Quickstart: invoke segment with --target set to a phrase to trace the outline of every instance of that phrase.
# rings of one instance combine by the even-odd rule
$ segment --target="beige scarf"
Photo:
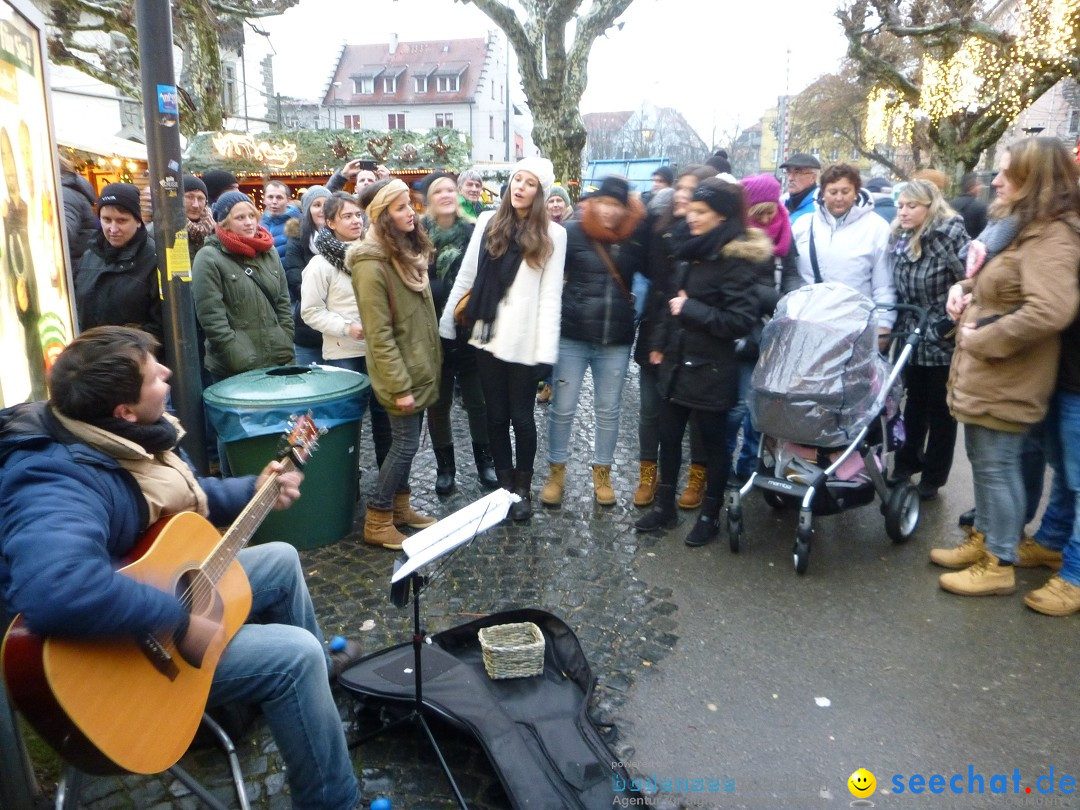
[[[392,265],[407,288],[415,292],[422,292],[429,286],[429,280],[427,271],[428,263],[423,256],[406,254],[404,262],[400,262],[396,259],[391,259]]]

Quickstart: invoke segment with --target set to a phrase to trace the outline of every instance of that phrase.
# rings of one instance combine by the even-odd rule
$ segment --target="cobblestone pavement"
[[[584,390],[573,437],[565,502],[560,509],[543,509],[535,498],[546,476],[546,406],[536,406],[540,442],[534,485],[534,515],[529,522],[497,526],[459,552],[425,592],[422,605],[427,632],[435,632],[470,621],[479,615],[519,607],[540,607],[561,617],[575,630],[599,683],[590,712],[618,755],[620,748],[618,728],[627,693],[642,667],[661,660],[678,640],[678,625],[671,590],[653,587],[637,575],[639,560],[658,544],[659,537],[635,534],[631,526],[639,511],[631,503],[637,480],[637,376],[634,364],[626,387],[619,444],[612,476],[620,502],[612,508],[599,507],[593,500],[590,461],[591,388]],[[358,530],[336,544],[302,552],[309,584],[324,632],[360,639],[368,652],[410,640],[411,612],[390,606],[387,593],[395,554],[363,544]],[[357,749],[354,758],[366,804],[378,796],[388,796],[396,809],[425,810],[457,806],[427,743],[409,727],[384,735]],[[426,438],[413,467],[413,502],[419,510],[442,517],[484,495],[476,479],[464,412],[454,409],[458,464],[457,491],[442,499],[434,494],[434,457]],[[115,808],[194,808],[200,805],[182,785],[162,776],[90,779],[83,790],[84,806],[100,810]],[[436,726],[436,734],[469,805],[480,810],[496,810],[510,806],[480,747],[451,728]],[[237,742],[253,808],[289,808],[282,762],[264,726]],[[190,752],[181,763],[202,778],[223,801],[236,801],[218,750]],[[372,728],[379,719],[339,689],[338,702],[349,735]],[[374,460],[366,420],[361,450],[361,505],[374,484]]]

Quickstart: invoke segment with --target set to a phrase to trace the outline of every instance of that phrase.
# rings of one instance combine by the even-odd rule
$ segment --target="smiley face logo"
[[[858,798],[865,798],[873,795],[876,789],[876,780],[874,774],[864,768],[861,768],[851,774],[848,781],[848,787],[851,794]]]

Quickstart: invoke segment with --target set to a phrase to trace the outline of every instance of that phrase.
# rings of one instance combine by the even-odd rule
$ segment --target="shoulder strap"
[[[815,283],[822,283],[823,279],[819,267],[816,250],[814,235],[814,222],[811,218],[809,238],[810,259]],[[812,218],[814,215],[814,211],[809,214]]]
[[[605,247],[600,243],[595,240],[591,240],[595,250],[618,287],[626,298],[628,302],[633,303],[633,298],[631,293],[615,266]]]
[[[254,282],[266,298],[270,305],[272,311],[276,312],[276,298],[263,284],[259,279],[252,268],[237,259],[233,254],[226,252],[227,255],[240,266],[247,277]]]

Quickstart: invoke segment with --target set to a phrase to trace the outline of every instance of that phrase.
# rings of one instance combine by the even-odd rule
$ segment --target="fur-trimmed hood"
[[[744,235],[725,244],[721,250],[722,255],[729,258],[744,260],[753,264],[761,264],[770,260],[773,255],[773,244],[766,234],[760,229],[753,227],[748,227]]]
[[[366,238],[352,242],[346,252],[345,260],[346,264],[350,269],[362,259],[370,258],[379,261],[384,261],[388,259],[388,255],[382,245],[373,238]]]
[[[300,238],[301,234],[301,220],[298,218],[291,218],[285,223],[284,231],[287,238]]]
[[[581,215],[579,220],[586,235],[591,239],[607,244],[618,244],[629,238],[637,227],[644,219],[646,215],[646,209],[642,202],[637,197],[631,196],[627,204],[628,214],[620,224],[618,228],[613,230],[604,227],[599,221],[598,216],[594,210],[595,199],[588,199],[581,203]]]

